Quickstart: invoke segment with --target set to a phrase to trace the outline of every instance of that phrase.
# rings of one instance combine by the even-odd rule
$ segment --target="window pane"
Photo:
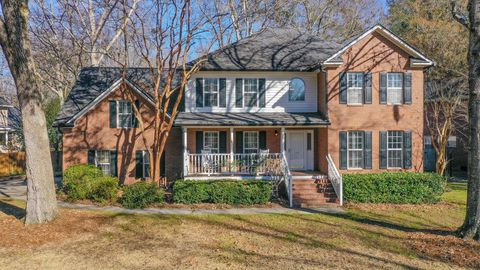
[[[348,168],[363,168],[363,132],[359,131],[353,131],[348,133]]]
[[[110,175],[111,174],[110,165],[110,151],[106,151],[102,150],[100,151],[96,151],[96,161],[97,167],[99,167],[101,169],[102,173],[106,175]]]
[[[305,100],[305,84],[303,80],[297,78],[290,80],[289,89],[289,100],[292,101],[301,101]]]
[[[205,106],[207,107],[211,107],[218,106],[218,79],[216,78],[206,78],[204,81],[204,92]]]
[[[401,73],[388,73],[387,76],[387,103],[395,104],[399,104],[402,103],[402,97],[403,77]]]
[[[347,73],[347,81],[348,85],[347,94],[347,103],[355,104],[359,104],[363,103],[362,95],[363,93],[363,73]]]
[[[218,132],[204,132],[204,150],[209,150],[213,153],[218,153],[219,143]]]
[[[258,132],[254,131],[247,131],[249,132],[244,132],[244,152],[247,153],[257,153],[258,151]]]
[[[143,177],[146,178],[150,177],[150,159],[148,151],[143,151]]]
[[[402,167],[403,155],[403,133],[400,131],[388,131],[387,140],[387,166],[390,168],[400,168]]]
[[[247,107],[252,107],[257,106],[257,98],[258,88],[257,79],[244,79],[244,105]]]
[[[123,128],[127,128],[132,127],[132,122],[133,112],[132,105],[130,102],[126,101],[119,101],[118,104],[118,111],[119,109],[118,116],[118,122],[119,127]]]
[[[0,132],[0,145],[5,145],[7,144],[6,137],[6,133],[2,132],[1,134]]]

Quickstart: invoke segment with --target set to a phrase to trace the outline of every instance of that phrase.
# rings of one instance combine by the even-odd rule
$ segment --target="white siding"
[[[185,91],[185,107],[187,112],[317,112],[317,74],[314,72],[199,72],[190,80]],[[214,108],[207,107],[197,108],[195,104],[196,103],[195,88],[195,78],[226,78],[226,85],[227,91],[226,95],[227,103],[227,108],[212,107]],[[235,78],[266,78],[265,86],[266,90],[266,104],[265,108],[254,107],[250,108],[235,108]],[[289,81],[293,78],[301,78],[305,83],[305,101],[288,101],[288,95]]]

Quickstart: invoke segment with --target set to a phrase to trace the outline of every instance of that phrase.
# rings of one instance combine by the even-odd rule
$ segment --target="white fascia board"
[[[386,38],[388,39],[405,51],[410,54],[425,61],[426,63],[424,66],[434,65],[434,62],[412,47],[398,37],[387,29],[380,25],[376,25],[354,40],[345,46],[339,51],[333,55],[323,62],[323,65],[339,65],[340,62],[332,62],[331,60],[343,54],[346,50],[354,45],[367,36],[376,31]]]
[[[120,79],[115,82],[105,91],[98,96],[91,102],[79,112],[73,116],[70,120],[67,121],[67,124],[71,124],[76,122],[77,120],[83,116],[103,100],[111,93],[117,89],[120,85],[122,81],[122,79]],[[153,100],[142,91],[127,80],[125,80],[128,86],[129,86],[141,96],[153,105],[155,105],[154,104]]]

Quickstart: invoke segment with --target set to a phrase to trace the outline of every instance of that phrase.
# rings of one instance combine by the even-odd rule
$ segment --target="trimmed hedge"
[[[351,202],[372,203],[414,204],[429,203],[439,202],[446,186],[446,181],[445,177],[432,173],[398,172],[387,172],[385,173],[357,174],[343,174],[344,197],[345,201]]]
[[[98,202],[113,201],[117,200],[119,187],[118,184],[118,179],[114,177],[103,175],[100,169],[92,165],[86,165],[82,164],[80,165],[74,165],[70,167],[65,171],[63,181],[63,191],[67,196],[68,200],[73,201],[86,199]]]
[[[163,190],[158,187],[155,183],[142,182],[138,182],[124,187],[124,192],[122,196],[121,202],[123,207],[130,208],[144,208],[151,205],[155,203],[163,203],[165,200],[165,194]]]
[[[173,186],[173,201],[176,203],[190,204],[207,203],[221,203],[233,205],[242,205],[265,204],[271,199],[272,191],[271,183],[267,181],[241,180],[214,180],[210,181],[196,180],[176,180]]]

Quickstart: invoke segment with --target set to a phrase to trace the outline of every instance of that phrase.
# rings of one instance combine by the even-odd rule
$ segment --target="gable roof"
[[[342,54],[348,49],[367,36],[374,32],[376,32],[383,36],[403,50],[411,56],[410,63],[412,67],[426,67],[434,65],[434,61],[428,58],[422,53],[417,49],[409,44],[393,33],[385,27],[379,24],[377,24],[366,31],[362,34],[354,37],[347,41],[344,46],[325,60],[322,64],[324,66],[335,66],[343,64]]]
[[[238,41],[228,46],[219,49],[207,55],[207,61],[202,65],[201,70],[206,71],[312,71],[317,70],[321,67],[321,63],[341,48],[340,44],[320,38],[293,28],[269,28]],[[197,59],[188,64],[193,65]]]
[[[80,74],[67,99],[63,105],[54,123],[54,126],[62,127],[63,126],[73,126],[74,122],[86,113],[97,104],[106,97],[119,86],[122,80],[122,75],[123,69],[115,67],[89,67],[81,70]],[[129,68],[126,72],[126,82],[131,88],[148,101],[153,104],[153,84],[150,69],[146,68]]]

